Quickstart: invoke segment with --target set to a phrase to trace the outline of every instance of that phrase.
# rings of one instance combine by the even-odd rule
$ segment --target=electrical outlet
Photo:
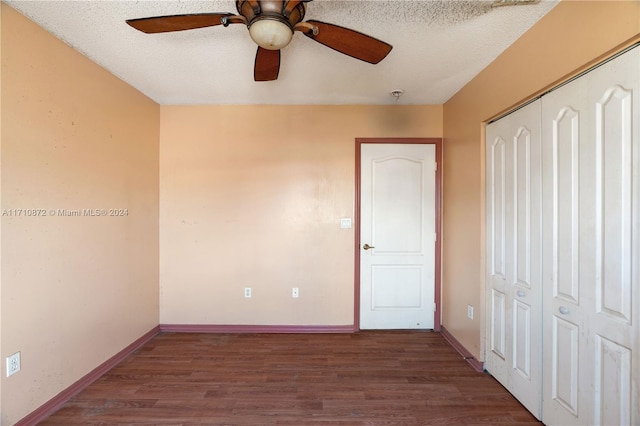
[[[21,367],[21,363],[20,352],[18,352],[6,358],[6,376],[8,377],[20,371]]]
[[[299,289],[297,288],[293,288],[292,291],[292,297],[294,298],[298,298],[299,296]]]
[[[252,289],[250,288],[245,288],[244,291],[244,297],[247,298],[251,298],[252,296]]]
[[[467,314],[468,318],[473,320],[474,316],[474,307],[472,305],[468,305],[467,312]]]

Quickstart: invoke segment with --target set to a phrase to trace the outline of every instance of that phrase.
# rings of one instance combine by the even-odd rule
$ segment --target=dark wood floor
[[[364,332],[353,334],[161,334],[79,394],[41,425],[101,424],[278,425],[489,425],[513,425],[540,424],[500,385],[489,375],[475,372],[437,332]]]

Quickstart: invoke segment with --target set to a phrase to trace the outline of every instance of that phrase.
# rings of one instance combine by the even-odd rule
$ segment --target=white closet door
[[[541,272],[541,195],[540,102],[537,101],[490,125],[486,129],[487,189],[487,289],[489,344],[485,367],[498,380],[535,415],[540,419],[541,399]]]
[[[638,276],[639,235],[638,200],[640,189],[638,175],[639,134],[640,48],[629,52],[542,98],[543,180],[543,254],[544,297],[543,420],[546,425],[619,425],[640,424],[639,328],[638,323],[640,292]]]

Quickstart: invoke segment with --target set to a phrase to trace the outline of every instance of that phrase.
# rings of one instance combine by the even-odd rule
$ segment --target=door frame
[[[354,246],[354,332],[360,331],[360,267],[361,253],[360,249],[361,189],[361,144],[430,144],[435,145],[435,160],[437,165],[435,179],[435,228],[436,234],[434,268],[434,297],[436,308],[434,315],[434,331],[439,332],[441,328],[441,220],[442,169],[442,138],[355,138],[355,183]]]

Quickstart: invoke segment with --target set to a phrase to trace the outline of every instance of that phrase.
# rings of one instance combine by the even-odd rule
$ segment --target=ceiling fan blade
[[[346,28],[336,25],[313,20],[304,21],[318,28],[317,36],[310,32],[303,32],[306,36],[324,45],[344,54],[369,63],[376,64],[386,57],[392,49],[391,45],[368,35]]]
[[[280,50],[270,50],[258,47],[255,60],[254,73],[254,81],[270,81],[277,80],[280,66]]]
[[[127,20],[126,23],[136,29],[145,33],[157,33],[178,31],[222,25],[222,18],[233,16],[231,13],[203,13],[201,14],[171,15]]]

